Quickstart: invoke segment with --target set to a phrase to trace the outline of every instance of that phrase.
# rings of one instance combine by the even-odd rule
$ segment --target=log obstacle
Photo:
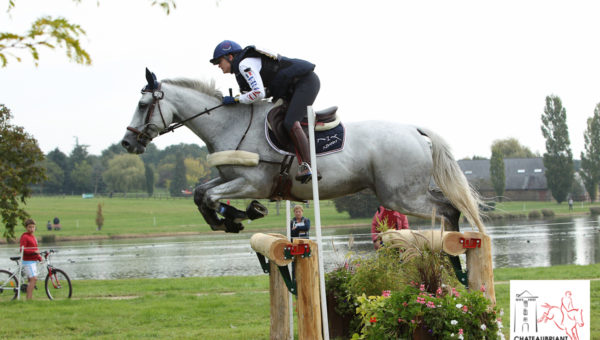
[[[385,245],[396,248],[408,248],[409,246],[414,245],[420,248],[427,246],[433,250],[441,250],[450,255],[456,256],[466,254],[467,277],[468,287],[471,289],[479,289],[484,286],[484,294],[494,305],[496,302],[494,284],[491,248],[491,240],[489,236],[480,232],[459,232],[435,230],[420,231],[408,230],[388,230],[380,235]]]
[[[269,272],[270,292],[270,314],[271,318],[270,339],[289,339],[290,329],[290,324],[288,316],[290,306],[287,297],[288,290],[297,296],[298,336],[300,340],[323,340],[321,306],[319,285],[318,252],[317,244],[313,241],[306,239],[296,239],[291,243],[285,236],[278,234],[269,234],[257,233],[250,238],[251,248],[256,252],[264,272]],[[295,262],[295,282],[293,282],[289,274],[287,265],[293,261]],[[270,261],[267,265],[265,258]]]

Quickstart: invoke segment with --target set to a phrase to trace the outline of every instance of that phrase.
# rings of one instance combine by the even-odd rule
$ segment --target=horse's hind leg
[[[205,199],[206,193],[209,189],[222,183],[223,182],[220,177],[211,180],[208,182],[196,187],[194,191],[194,201],[205,220],[212,230],[226,230],[225,221],[224,219],[220,219],[216,213],[215,209],[205,204]]]

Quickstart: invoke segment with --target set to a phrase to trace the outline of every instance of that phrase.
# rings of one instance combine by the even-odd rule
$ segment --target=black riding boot
[[[299,164],[298,171],[295,177],[296,180],[302,183],[306,183],[312,179],[312,172],[310,164],[310,159],[309,142],[307,137],[298,121],[296,121],[293,126],[290,132],[290,137],[295,148]],[[317,176],[319,181],[322,177],[318,171]]]

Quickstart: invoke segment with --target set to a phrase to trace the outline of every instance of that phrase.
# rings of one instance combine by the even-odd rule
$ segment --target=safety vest
[[[241,92],[252,91],[244,77],[240,72],[239,67],[240,62],[245,58],[258,57],[261,59],[262,67],[261,65],[260,75],[266,90],[266,97],[273,97],[274,101],[280,98],[286,99],[290,99],[293,89],[293,85],[298,78],[314,71],[315,65],[307,61],[300,59],[293,59],[259,50],[252,46],[248,46],[234,57],[232,64],[232,68]]]

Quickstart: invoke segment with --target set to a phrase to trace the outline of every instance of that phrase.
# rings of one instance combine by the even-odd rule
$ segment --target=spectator
[[[404,229],[409,229],[408,220],[406,216],[398,212],[391,210],[387,209],[381,205],[377,210],[374,216],[372,221],[371,234],[375,250],[379,249],[383,243],[381,239],[378,234],[383,230],[393,229],[397,230]]]
[[[56,230],[61,230],[61,226],[60,221],[58,217],[55,217],[53,220],[53,229]]]
[[[303,207],[300,205],[295,205],[293,210],[294,212],[294,218],[290,221],[290,225],[291,235],[292,239],[297,238],[304,238],[308,239],[309,237],[310,224],[310,220],[303,216]]]
[[[20,246],[23,250],[23,261],[22,263],[25,274],[28,279],[26,294],[27,301],[31,299],[37,280],[37,262],[42,260],[36,239],[34,234],[36,227],[35,221],[32,219],[25,220],[25,227],[27,231],[20,236]]]
[[[52,225],[50,221],[48,219],[47,224],[46,226],[48,231],[51,231],[52,229]]]

